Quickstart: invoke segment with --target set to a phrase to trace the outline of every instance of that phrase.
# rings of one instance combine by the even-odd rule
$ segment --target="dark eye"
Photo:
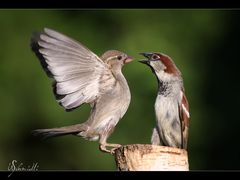
[[[117,59],[120,60],[122,59],[122,56],[118,56]]]
[[[154,54],[152,57],[153,60],[156,60],[161,58],[159,56]]]

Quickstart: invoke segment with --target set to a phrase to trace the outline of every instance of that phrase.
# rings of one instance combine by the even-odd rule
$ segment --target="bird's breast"
[[[155,111],[158,123],[164,123],[166,121],[170,121],[174,119],[179,119],[178,104],[178,100],[172,97],[167,97],[159,95],[158,94],[155,104]]]

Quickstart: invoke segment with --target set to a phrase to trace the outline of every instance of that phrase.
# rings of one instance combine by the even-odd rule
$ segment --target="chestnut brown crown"
[[[172,59],[167,55],[162,53],[139,53],[148,59],[146,60],[144,60],[138,61],[145,64],[151,67],[156,73],[162,71],[163,71],[168,74],[171,74],[177,76],[181,76],[181,72],[179,70],[176,66]]]

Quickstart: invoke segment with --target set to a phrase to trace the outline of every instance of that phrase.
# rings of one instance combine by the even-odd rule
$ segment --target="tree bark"
[[[173,148],[174,147],[159,146],[147,144],[131,144],[133,145],[128,145],[122,146],[119,148],[115,150],[115,160],[119,171],[124,171],[189,171],[188,156],[187,151],[183,149]]]

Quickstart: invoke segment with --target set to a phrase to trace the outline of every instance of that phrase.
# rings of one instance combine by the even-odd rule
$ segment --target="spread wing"
[[[188,134],[189,126],[189,120],[190,116],[189,111],[189,106],[188,101],[185,95],[184,90],[182,90],[181,93],[182,100],[180,104],[179,105],[179,113],[182,129],[182,145],[184,149],[187,149]]]
[[[34,34],[31,40],[31,45],[32,49],[35,53],[39,59],[43,68],[49,77],[54,78],[53,88],[55,96],[57,100],[66,110],[70,110],[76,108],[84,103],[93,103],[98,97],[100,93],[98,92],[103,92],[107,88],[111,88],[111,82],[115,80],[112,75],[106,64],[96,55],[87,48],[80,43],[56,31],[45,28],[43,33]],[[110,79],[110,84],[106,87],[101,87],[99,82],[103,80],[104,77]]]

